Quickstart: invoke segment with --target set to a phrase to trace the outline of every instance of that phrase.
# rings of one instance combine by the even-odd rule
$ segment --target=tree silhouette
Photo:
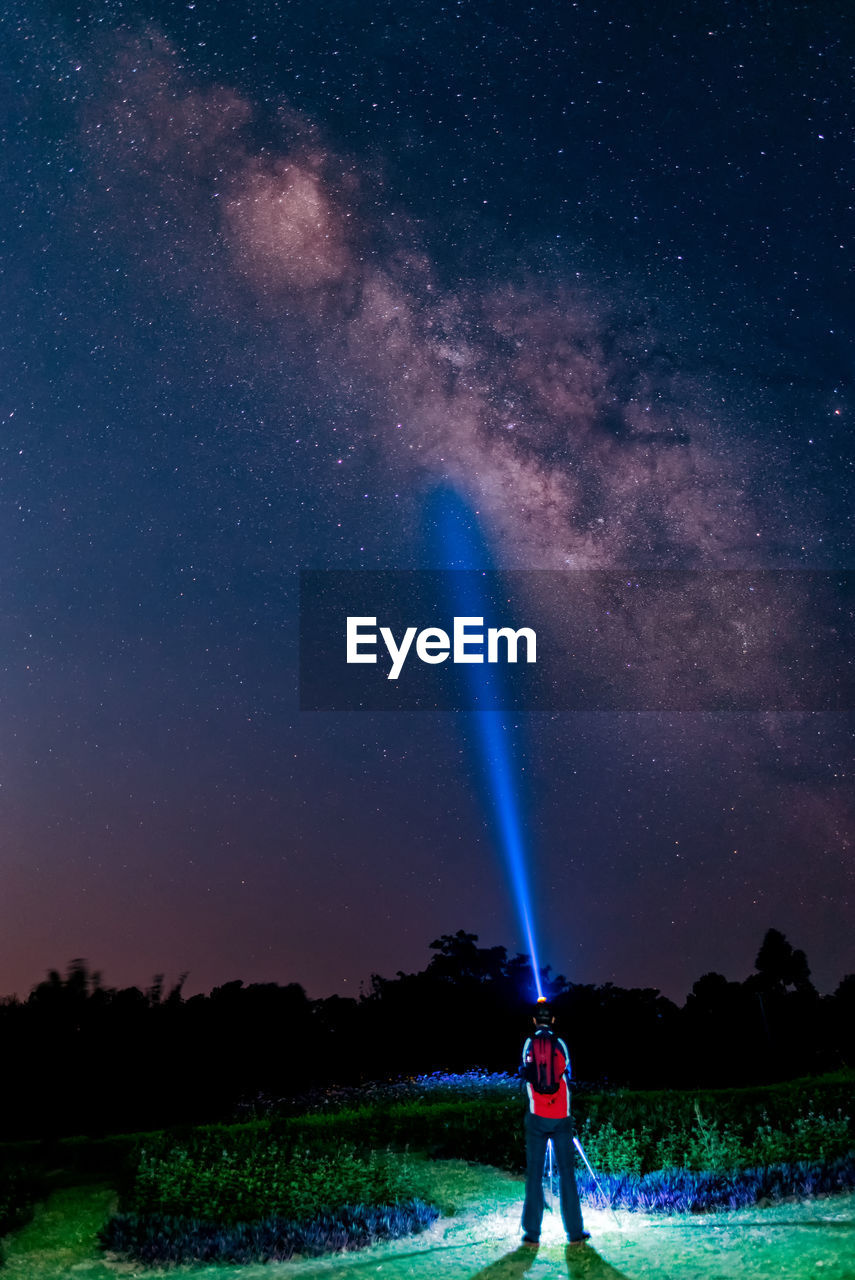
[[[804,950],[794,950],[784,934],[777,929],[771,928],[766,933],[754,964],[761,981],[757,985],[766,990],[781,992],[790,987],[803,992],[816,992],[810,980],[810,970]]]
[[[183,977],[169,989],[159,976],[146,988],[109,989],[84,960],[73,960],[64,973],[52,969],[26,1000],[0,999],[0,1127],[7,1138],[130,1131],[232,1118],[239,1103],[259,1096],[297,1099],[308,1090],[474,1067],[515,1072],[519,1048],[531,1025],[534,983],[530,956],[508,956],[503,946],[479,947],[477,935],[463,930],[436,938],[425,969],[388,978],[375,975],[361,998],[310,1000],[298,984],[225,982],[206,995],[183,996]],[[777,929],[764,935],[753,974],[741,983],[710,972],[697,979],[681,1010],[653,988],[627,989],[611,984],[574,984],[562,976],[541,975],[571,1055],[575,1077],[588,1084],[657,1088],[756,1083],[837,1068],[855,1061],[855,974],[843,979],[833,996],[819,997],[811,982],[807,958]]]

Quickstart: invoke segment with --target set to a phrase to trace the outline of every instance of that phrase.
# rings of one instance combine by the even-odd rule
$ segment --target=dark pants
[[[543,1186],[543,1173],[547,1142],[551,1137],[559,1174],[560,1204],[564,1228],[570,1240],[580,1240],[584,1229],[575,1175],[571,1118],[565,1117],[555,1120],[540,1117],[528,1112],[525,1118],[527,1173],[522,1223],[523,1234],[539,1240],[544,1209]]]

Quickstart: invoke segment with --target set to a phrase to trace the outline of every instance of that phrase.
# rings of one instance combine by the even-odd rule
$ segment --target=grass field
[[[855,1280],[855,1194],[764,1208],[666,1219],[621,1212],[618,1226],[609,1213],[590,1211],[585,1220],[593,1235],[590,1247],[566,1249],[558,1215],[546,1212],[542,1247],[536,1252],[518,1247],[522,1179],[497,1170],[454,1162],[432,1162],[424,1177],[433,1180],[439,1197],[458,1206],[456,1215],[443,1218],[423,1235],[323,1259],[243,1266],[225,1265],[152,1270],[103,1257],[97,1246],[97,1231],[115,1207],[115,1194],[102,1184],[59,1189],[37,1208],[33,1222],[6,1242],[6,1280],[153,1280],[164,1275],[204,1280],[352,1280],[504,1280],[562,1278],[585,1280],[803,1280],[820,1276]]]
[[[96,1185],[60,1189],[53,1193],[47,1201],[37,1206],[33,1220],[20,1231],[5,1241],[3,1274],[4,1280],[64,1280],[67,1276],[80,1280],[103,1280],[121,1275],[134,1275],[133,1270],[120,1271],[106,1262],[97,1245],[97,1232],[115,1209],[117,1197],[112,1188]]]

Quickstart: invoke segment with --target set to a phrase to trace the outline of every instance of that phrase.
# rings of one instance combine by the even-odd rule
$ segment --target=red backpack
[[[539,1094],[552,1095],[558,1092],[566,1065],[564,1054],[559,1046],[557,1037],[554,1032],[548,1029],[539,1029],[532,1038],[529,1051],[530,1060],[527,1064],[526,1076],[534,1091]]]

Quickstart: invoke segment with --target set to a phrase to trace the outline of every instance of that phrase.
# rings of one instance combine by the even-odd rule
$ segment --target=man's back
[[[570,1066],[568,1050],[563,1040],[547,1027],[538,1027],[533,1036],[528,1038],[523,1047],[522,1060],[531,1114],[545,1118],[556,1119],[570,1115],[570,1095],[568,1085]],[[553,1080],[558,1084],[554,1092],[544,1092],[537,1088],[538,1076],[543,1084],[544,1072],[543,1068],[544,1060],[551,1053],[552,1060],[551,1069],[546,1073],[550,1088]]]

